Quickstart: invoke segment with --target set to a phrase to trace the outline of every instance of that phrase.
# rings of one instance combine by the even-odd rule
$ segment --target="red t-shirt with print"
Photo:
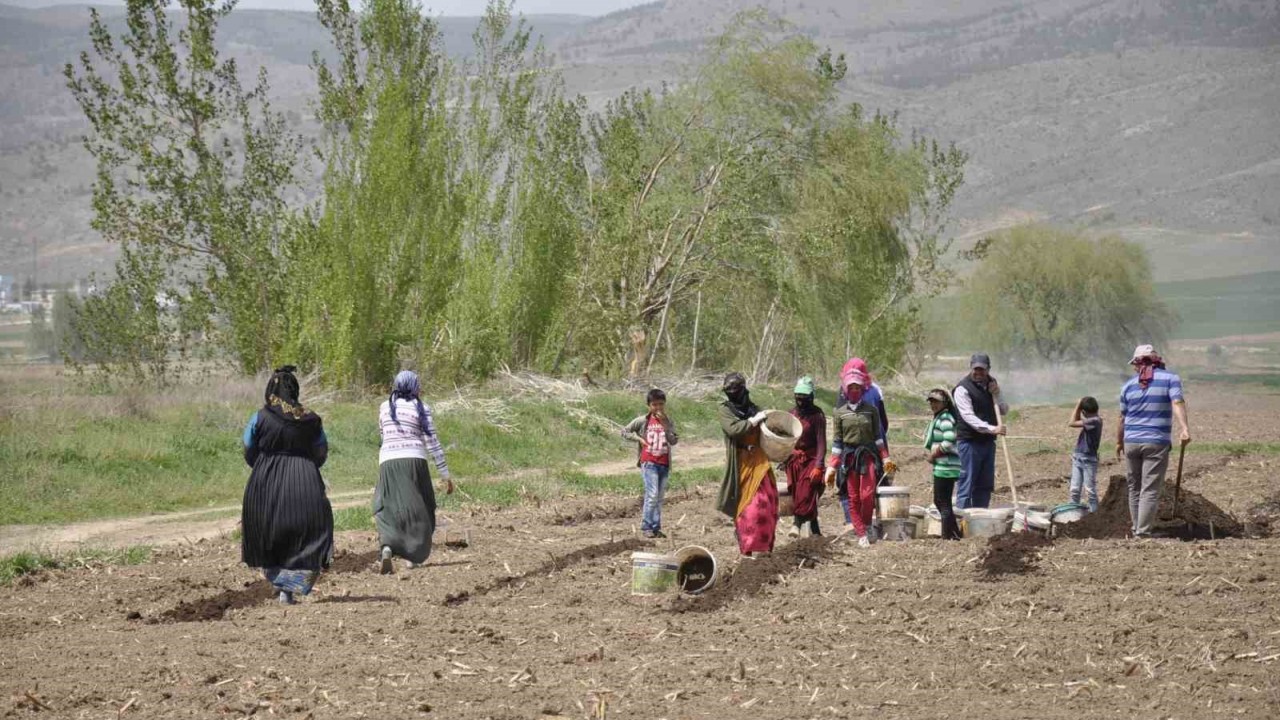
[[[666,429],[662,421],[655,416],[650,415],[645,428],[644,437],[648,447],[641,450],[640,457],[640,463],[652,463],[665,466],[670,466],[670,448],[667,440]]]

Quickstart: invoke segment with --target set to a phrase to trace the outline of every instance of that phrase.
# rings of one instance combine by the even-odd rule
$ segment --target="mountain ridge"
[[[1190,0],[964,0],[942,6],[930,0],[843,3],[832,0],[766,0],[764,9],[790,19],[796,29],[849,58],[850,72],[842,90],[844,98],[897,113],[904,128],[956,143],[971,156],[966,183],[956,201],[953,234],[963,243],[1016,221],[1042,219],[1133,239],[1150,247],[1158,278],[1166,281],[1280,268],[1280,105],[1280,3],[1228,0],[1210,6]],[[87,43],[87,10],[70,11],[26,11],[0,5],[0,197],[0,274],[27,274],[34,244],[36,274],[56,280],[110,267],[112,252],[88,228],[92,164],[76,139],[84,124],[61,82],[60,65]],[[542,33],[570,89],[597,107],[631,86],[654,87],[677,76],[734,13],[755,3],[728,0],[688,3],[668,1],[638,6],[596,18],[532,18],[535,34]],[[309,54],[327,41],[313,16],[302,12],[236,10],[228,19],[223,38],[247,66],[266,65],[278,103],[304,133],[315,131],[305,102],[314,88]],[[465,20],[440,18],[447,52],[460,54],[469,40]],[[26,20],[19,31],[8,29],[15,16]]]

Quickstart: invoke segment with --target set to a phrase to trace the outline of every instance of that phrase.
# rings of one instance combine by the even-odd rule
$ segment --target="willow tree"
[[[287,240],[288,212],[284,196],[294,184],[300,139],[291,133],[283,116],[271,107],[266,71],[259,71],[255,84],[245,89],[235,60],[221,58],[216,46],[218,23],[234,8],[234,0],[126,0],[126,31],[114,37],[97,11],[90,9],[91,49],[64,68],[68,86],[92,127],[84,144],[98,164],[93,190],[93,227],[121,249],[115,279],[103,292],[86,301],[77,316],[78,331],[85,339],[88,358],[108,367],[163,374],[174,352],[184,353],[196,337],[208,341],[206,347],[227,353],[246,372],[266,367],[282,333],[285,270],[280,251]]]
[[[983,239],[969,255],[980,263],[969,280],[962,313],[965,322],[986,345],[1005,354],[1053,363],[1067,362],[1124,355],[1136,344],[1165,340],[1176,316],[1155,294],[1148,255],[1139,245],[1114,237],[1092,239],[1072,231],[1041,225],[1023,225]]]
[[[575,324],[566,331],[567,354],[594,368],[639,375],[664,359],[674,369],[688,363],[741,366],[760,378],[772,374],[788,354],[808,368],[827,367],[874,343],[878,360],[896,361],[907,326],[918,321],[912,309],[923,288],[922,275],[945,249],[939,231],[952,195],[962,176],[964,154],[921,141],[904,142],[889,117],[865,117],[856,105],[841,105],[836,94],[845,64],[761,12],[742,14],[684,81],[659,93],[631,92],[610,104],[592,125],[593,193],[577,279]]]
[[[685,82],[660,93],[631,91],[615,101],[592,124],[593,188],[588,235],[580,265],[577,324],[567,336],[587,364],[608,369],[624,367],[629,375],[649,371],[664,344],[671,348],[680,310],[695,299],[696,291],[726,274],[742,271],[754,277],[748,284],[773,296],[770,277],[776,268],[767,263],[770,220],[786,210],[785,178],[793,169],[803,137],[832,95],[834,79],[813,70],[813,44],[794,36],[775,41],[771,33],[780,26],[758,12],[741,16],[730,30],[715,41],[705,62]],[[744,299],[732,283],[726,293],[707,299],[708,316]]]

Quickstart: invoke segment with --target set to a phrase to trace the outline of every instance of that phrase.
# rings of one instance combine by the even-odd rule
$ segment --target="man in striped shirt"
[[[1160,494],[1167,471],[1172,440],[1173,420],[1177,418],[1180,444],[1185,445],[1191,441],[1181,380],[1177,375],[1166,370],[1164,362],[1151,345],[1141,345],[1136,348],[1131,362],[1138,374],[1124,385],[1120,394],[1120,419],[1117,435],[1117,457],[1127,460],[1127,478],[1130,511],[1135,538],[1149,537],[1156,519]]]

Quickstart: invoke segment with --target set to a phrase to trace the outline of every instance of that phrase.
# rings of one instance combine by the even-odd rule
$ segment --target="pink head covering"
[[[843,372],[841,378],[842,388],[846,389],[852,386],[856,386],[864,390],[870,385],[870,381],[865,372],[855,369],[849,369]]]
[[[848,383],[843,381],[848,377],[850,373],[856,371],[861,375],[860,383],[864,389],[869,388],[873,381],[868,369],[866,362],[862,359],[857,357],[853,357],[846,362],[841,371],[842,387],[847,387]]]

